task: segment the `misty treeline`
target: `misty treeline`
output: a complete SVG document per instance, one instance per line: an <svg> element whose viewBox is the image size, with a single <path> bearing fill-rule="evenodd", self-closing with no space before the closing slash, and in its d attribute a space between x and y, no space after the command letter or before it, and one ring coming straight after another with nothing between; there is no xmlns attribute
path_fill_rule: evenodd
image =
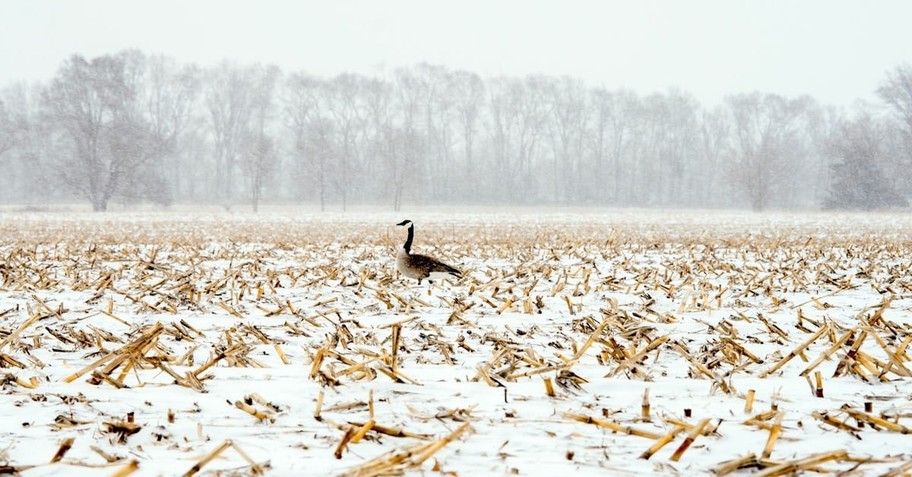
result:
<svg viewBox="0 0 912 477"><path fill-rule="evenodd" d="M94 210L106 210L110 205L196 203L259 207L261 203L311 203L336 209L358 204L385 204L397 210L404 204L470 203L775 209L906 207L912 186L912 67L903 64L886 73L876 92L880 102L846 108L824 105L807 96L790 98L773 94L751 93L728 95L722 104L706 107L685 91L675 90L643 96L626 89L609 90L566 76L490 77L428 64L378 71L373 75L343 74L330 78L261 65L224 62L210 69L132 50L90 59L75 55L63 61L55 77L41 84L9 83L0 93L0 202L42 206L75 199L90 202Z"/></svg>

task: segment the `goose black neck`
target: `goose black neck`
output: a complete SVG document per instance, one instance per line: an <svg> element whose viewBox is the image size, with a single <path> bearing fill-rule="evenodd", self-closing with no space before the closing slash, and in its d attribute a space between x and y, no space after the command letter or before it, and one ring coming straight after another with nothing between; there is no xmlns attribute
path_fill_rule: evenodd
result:
<svg viewBox="0 0 912 477"><path fill-rule="evenodd" d="M410 253L410 249L412 244L414 233L414 226L413 224L409 224L408 228L408 232L407 239L403 247L406 253Z"/></svg>

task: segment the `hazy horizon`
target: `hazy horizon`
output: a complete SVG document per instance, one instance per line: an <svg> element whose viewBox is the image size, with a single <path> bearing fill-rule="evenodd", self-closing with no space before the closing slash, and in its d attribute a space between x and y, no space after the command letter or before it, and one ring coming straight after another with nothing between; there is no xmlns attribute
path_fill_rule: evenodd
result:
<svg viewBox="0 0 912 477"><path fill-rule="evenodd" d="M368 74L383 66L394 68L423 62L472 71L483 76L568 75L608 89L628 88L644 95L679 87L706 104L717 104L727 95L757 91L788 96L810 95L825 103L848 106L859 99L869 101L886 70L912 60L907 46L912 36L905 24L912 15L912 4L897 1L866 3L845 1L767 2L574 2L571 9L565 4L546 1L463 2L449 3L405 1L380 2L270 2L259 4L215 1L143 3L101 0L74 3L57 0L0 4L0 86L15 81L42 81L51 78L65 59L74 53L92 57L133 48L207 66L226 60L277 65L285 71L305 71L326 77L346 72Z"/></svg>

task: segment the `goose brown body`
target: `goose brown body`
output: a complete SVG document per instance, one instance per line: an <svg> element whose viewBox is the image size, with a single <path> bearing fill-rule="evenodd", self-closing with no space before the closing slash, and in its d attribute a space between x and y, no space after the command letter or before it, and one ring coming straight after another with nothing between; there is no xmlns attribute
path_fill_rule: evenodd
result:
<svg viewBox="0 0 912 477"><path fill-rule="evenodd" d="M448 276L461 277L461 271L432 257L419 254L411 254L410 252L414 234L414 225L410 220L406 220L396 225L403 226L408 226L408 236L404 246L398 250L396 263L397 268L404 276L418 280L419 284L425 279L434 279Z"/></svg>

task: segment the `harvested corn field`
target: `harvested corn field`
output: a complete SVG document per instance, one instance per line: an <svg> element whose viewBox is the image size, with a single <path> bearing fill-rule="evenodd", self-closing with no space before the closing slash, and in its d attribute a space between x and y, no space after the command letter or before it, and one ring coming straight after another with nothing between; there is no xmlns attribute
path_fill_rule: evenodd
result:
<svg viewBox="0 0 912 477"><path fill-rule="evenodd" d="M899 476L912 470L912 365L908 348L912 340L912 217L904 215L739 215L719 213L527 212L511 213L357 213L317 215L274 212L260 216L222 213L58 214L3 213L0 257L0 473L16 475L472 475L737 474L788 475L803 471ZM415 253L431 254L463 270L463 278L421 283L399 276L394 259L406 233L394 224L405 218L415 221Z"/></svg>

